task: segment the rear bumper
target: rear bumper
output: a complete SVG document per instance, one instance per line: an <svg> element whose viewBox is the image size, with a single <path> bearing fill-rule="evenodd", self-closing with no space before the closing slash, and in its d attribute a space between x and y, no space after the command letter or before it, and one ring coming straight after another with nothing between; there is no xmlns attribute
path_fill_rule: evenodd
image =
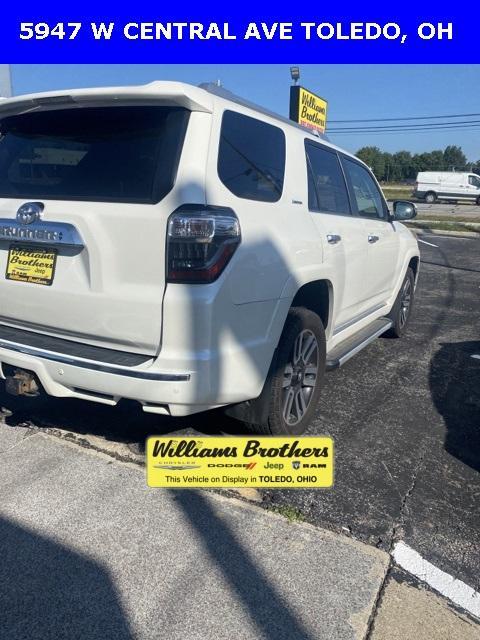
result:
<svg viewBox="0 0 480 640"><path fill-rule="evenodd" d="M165 352L159 359L150 357L140 365L129 367L42 349L31 345L7 340L0 335L0 379L12 374L7 366L33 372L48 395L64 398L77 398L114 406L122 398L139 402L145 412L165 415L184 416L229 404L240 402L258 396L263 384L261 374L254 363L253 354L264 358L268 343L250 345L250 349L238 344L230 350L226 349L193 354L186 352L184 358L179 362L178 358L167 358Z"/></svg>
<svg viewBox="0 0 480 640"><path fill-rule="evenodd" d="M0 341L0 377L5 379L5 365L34 372L46 393L51 396L83 399L113 406L122 398L138 401L146 412L170 415L187 415L210 407L200 405L196 391L197 373L159 371L151 367L125 368L98 362L83 361L68 357L62 354L44 353L24 345L10 344Z"/></svg>
<svg viewBox="0 0 480 640"><path fill-rule="evenodd" d="M0 338L0 349L11 351L62 364L71 365L75 367L95 371L144 380L151 380L169 382L184 382L190 380L190 374L182 373L166 373L144 369L138 369L123 366L101 361L93 361L70 355L63 353L55 352L24 344L3 339ZM148 360L153 361L150 357Z"/></svg>
<svg viewBox="0 0 480 640"><path fill-rule="evenodd" d="M229 290L224 287L218 292L214 286L202 287L179 285L166 288L161 351L157 356L120 352L0 324L0 363L34 372L46 393L53 396L78 398L114 405L122 398L138 401L145 411L176 416L187 415L223 405L233 404L257 397L261 393L268 370L290 303L288 299L275 299L239 305L231 304Z"/></svg>

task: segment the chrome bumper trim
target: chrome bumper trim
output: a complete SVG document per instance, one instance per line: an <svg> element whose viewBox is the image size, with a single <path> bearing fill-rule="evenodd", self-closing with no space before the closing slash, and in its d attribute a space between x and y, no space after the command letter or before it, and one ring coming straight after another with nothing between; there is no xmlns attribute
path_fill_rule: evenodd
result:
<svg viewBox="0 0 480 640"><path fill-rule="evenodd" d="M94 370L112 374L141 379L169 382L182 382L190 380L190 374L176 374L139 370L128 368L115 366L98 362L86 360L40 349L0 339L0 347L12 351L82 368Z"/></svg>

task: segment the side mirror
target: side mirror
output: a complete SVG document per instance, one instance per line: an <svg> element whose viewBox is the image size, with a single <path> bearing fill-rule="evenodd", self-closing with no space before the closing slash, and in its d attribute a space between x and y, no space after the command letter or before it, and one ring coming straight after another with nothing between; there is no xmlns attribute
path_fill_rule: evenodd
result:
<svg viewBox="0 0 480 640"><path fill-rule="evenodd" d="M415 204L411 202L407 201L399 200L393 201L393 216L394 220L403 221L415 218L417 214L417 210Z"/></svg>

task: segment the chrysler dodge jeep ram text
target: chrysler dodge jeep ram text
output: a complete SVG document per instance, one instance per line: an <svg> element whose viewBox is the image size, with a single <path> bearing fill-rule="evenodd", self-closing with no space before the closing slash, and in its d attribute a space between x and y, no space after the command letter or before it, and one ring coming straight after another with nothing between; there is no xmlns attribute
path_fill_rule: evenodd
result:
<svg viewBox="0 0 480 640"><path fill-rule="evenodd" d="M220 406L254 431L269 434L301 433L311 420L320 393L324 371L339 366L381 334L401 337L409 320L419 268L419 250L414 236L400 221L415 216L414 204L397 200L391 214L372 172L359 159L290 121L210 85L198 87L172 82L155 82L146 86L53 92L0 100L0 256L4 275L0 282L0 374L11 393L33 395L42 390L53 396L78 398L114 405L122 398L137 400L146 412L181 416Z"/></svg>

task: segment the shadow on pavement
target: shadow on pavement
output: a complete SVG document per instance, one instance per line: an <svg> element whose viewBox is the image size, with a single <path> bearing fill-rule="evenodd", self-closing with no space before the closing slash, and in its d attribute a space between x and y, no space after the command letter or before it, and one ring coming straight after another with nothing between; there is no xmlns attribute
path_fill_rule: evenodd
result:
<svg viewBox="0 0 480 640"><path fill-rule="evenodd" d="M237 540L226 521L219 518L215 513L210 503L199 492L175 491L175 504L183 511L191 526L198 536L207 552L220 569L248 613L251 620L257 627L262 638L266 640L314 640L313 636L303 625L297 614L291 610L288 603L258 567L248 553Z"/></svg>
<svg viewBox="0 0 480 640"><path fill-rule="evenodd" d="M55 542L17 525L0 518L0 635L7 640L71 640L75 639L94 640L104 640L111 638L118 640L134 640L114 585L106 570L96 562Z"/></svg>
<svg viewBox="0 0 480 640"><path fill-rule="evenodd" d="M429 381L433 401L437 410L444 419L447 431L445 442L445 450L475 470L480 472L480 360L470 357L474 355L480 355L480 341L463 342L443 344L432 360L430 368Z"/></svg>
<svg viewBox="0 0 480 640"><path fill-rule="evenodd" d="M74 399L62 399L45 396L31 399L12 396L4 392L1 383L0 398L0 406L12 413L5 420L8 426L17 426L28 423L40 428L55 428L65 430L80 435L96 435L112 442L124 443L131 446L140 453L144 452L145 439L151 435L167 435L172 433L195 434L199 432L206 435L220 435L224 433L232 435L246 435L240 422L228 417L220 410L216 410L181 418L145 414L137 402L122 401L115 407Z"/></svg>

